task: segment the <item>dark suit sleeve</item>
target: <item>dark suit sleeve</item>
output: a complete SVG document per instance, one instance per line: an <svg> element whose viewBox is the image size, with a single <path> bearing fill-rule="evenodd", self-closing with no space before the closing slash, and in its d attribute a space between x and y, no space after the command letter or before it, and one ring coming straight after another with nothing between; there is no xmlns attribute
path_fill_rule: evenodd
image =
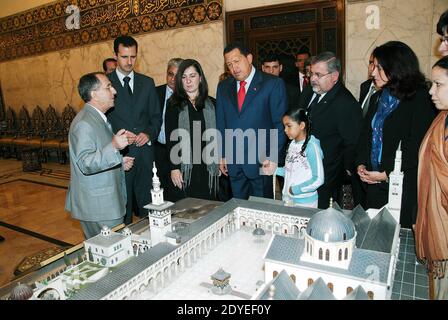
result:
<svg viewBox="0 0 448 320"><path fill-rule="evenodd" d="M225 124L225 116L224 109L225 105L223 93L223 83L226 81L221 81L218 85L217 89L216 100L216 106L215 110L216 114L216 126L221 136L221 146L218 146L218 150L220 150L221 154L219 155L219 159L224 158L225 156L225 146L224 139L225 135L224 134L226 125Z"/></svg>
<svg viewBox="0 0 448 320"><path fill-rule="evenodd" d="M149 79L150 82L148 88L149 91L148 100L146 103L147 113L148 111L149 122L145 128L141 131L149 135L151 141L153 142L157 140L160 130L162 122L161 121L160 103L155 87L154 81L151 79Z"/></svg>
<svg viewBox="0 0 448 320"><path fill-rule="evenodd" d="M435 117L435 109L431 102L428 94L425 92L417 95L415 100L410 102L412 105L412 110L413 114L411 119L411 123L409 129L409 136L404 143L402 142L403 157L402 168L402 172L411 169L416 169L418 165L418 154L421 143L427 131Z"/></svg>
<svg viewBox="0 0 448 320"><path fill-rule="evenodd" d="M177 107L170 104L168 99L166 108L165 119L165 126L166 142L168 153L171 154L171 150L179 143L178 139L178 135L176 133L176 129L178 129L179 112ZM170 170L181 169L180 163L174 163L175 158L170 156L170 165L169 163Z"/></svg>
<svg viewBox="0 0 448 320"><path fill-rule="evenodd" d="M370 88L371 82L372 81L368 80L361 83L360 88L360 93L359 98L358 100L360 104L362 104Z"/></svg>
<svg viewBox="0 0 448 320"><path fill-rule="evenodd" d="M277 129L278 135L278 149L275 151L277 152L275 160L276 164L281 159L281 155L285 145L286 141L286 136L284 132L284 128L283 124L282 119L287 110L287 97L286 92L285 85L282 79L277 78L270 96L269 97L269 105L271 117L273 128ZM271 149L269 157L272 158L273 156Z"/></svg>
<svg viewBox="0 0 448 320"><path fill-rule="evenodd" d="M362 122L360 134L357 145L355 155L355 169L360 165L364 165L367 167L370 160L369 151L369 143L368 139L370 138L370 124L372 119L367 115Z"/></svg>
<svg viewBox="0 0 448 320"><path fill-rule="evenodd" d="M362 120L361 131L356 150L355 168L360 165L364 165L368 168L370 168L370 149L372 136L371 125L372 120L376 112L379 98L381 91L379 91L374 94L370 100L369 107L364 119Z"/></svg>
<svg viewBox="0 0 448 320"><path fill-rule="evenodd" d="M166 86L167 85L161 85L156 87L156 91L159 99L159 104L161 112L162 111L165 100Z"/></svg>
<svg viewBox="0 0 448 320"><path fill-rule="evenodd" d="M361 129L362 119L362 113L359 104L351 94L347 94L341 102L341 111L336 115L339 117L338 124L338 130L343 141L344 163L344 169L348 170L353 173L354 169L355 155Z"/></svg>
<svg viewBox="0 0 448 320"><path fill-rule="evenodd" d="M299 107L300 93L300 91L298 87L285 82L285 86L288 100L288 109L290 110L295 109Z"/></svg>

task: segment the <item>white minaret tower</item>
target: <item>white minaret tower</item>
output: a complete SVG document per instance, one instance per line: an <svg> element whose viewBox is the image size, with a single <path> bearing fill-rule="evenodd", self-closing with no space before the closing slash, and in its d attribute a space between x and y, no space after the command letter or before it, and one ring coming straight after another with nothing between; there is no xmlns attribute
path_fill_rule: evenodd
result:
<svg viewBox="0 0 448 320"><path fill-rule="evenodd" d="M163 188L160 188L160 181L157 175L157 169L154 161L152 170L153 172L153 189L151 189L151 193L152 203L143 207L149 210L149 214L148 214L151 238L151 246L155 246L158 242L165 242L166 240L165 233L172 231L171 222L171 212L168 208L174 204L168 201L166 202L164 201L163 192Z"/></svg>
<svg viewBox="0 0 448 320"><path fill-rule="evenodd" d="M160 188L160 181L157 175L157 169L155 165L155 162L153 162L153 170L152 168L153 174L153 179L152 177L153 185L153 189L151 190L152 204L155 205L160 205L164 203L163 190L163 188Z"/></svg>
<svg viewBox="0 0 448 320"><path fill-rule="evenodd" d="M386 206L389 211L394 218L399 224L400 216L401 206L403 187L403 181L404 175L401 169L402 160L401 141L400 141L399 145L396 151L396 155L395 160L394 169L389 175L389 188L388 203Z"/></svg>

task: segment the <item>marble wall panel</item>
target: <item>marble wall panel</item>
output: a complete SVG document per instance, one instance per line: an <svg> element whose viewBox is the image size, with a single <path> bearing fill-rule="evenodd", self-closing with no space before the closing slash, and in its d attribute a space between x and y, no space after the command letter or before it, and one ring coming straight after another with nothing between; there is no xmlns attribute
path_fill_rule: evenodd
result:
<svg viewBox="0 0 448 320"><path fill-rule="evenodd" d="M357 98L360 83L366 78L368 58L374 47L390 40L401 40L409 44L419 57L422 71L428 76L432 65L438 59L437 52L439 38L434 29L441 13L448 8L448 0L397 0L351 1L346 0L346 68L345 81L347 86ZM81 103L76 91L76 82L83 73L101 69L101 61L112 54L112 42L106 42L89 46L41 55L35 57L0 63L0 79L6 106L12 105L17 111L23 104L31 106L38 104L45 106L52 102L59 109L69 103L79 110ZM203 66L209 83L211 96L215 95L218 75L223 71L222 51L225 39L225 24L220 21L209 24L137 36L141 49L137 70L154 78L157 84L164 83L166 60L176 56L196 58ZM224 0L225 11L231 11L258 7L266 5L293 2L289 0L245 0ZM380 28L368 30L365 25L367 15L365 11L368 5L376 5L380 10Z"/></svg>
<svg viewBox="0 0 448 320"><path fill-rule="evenodd" d="M76 88L79 78L85 73L102 70L102 60L113 55L113 45L112 41L63 51L49 53L34 57L18 59L0 64L0 77L6 106L11 106L18 111L23 104L31 111L37 104L45 108L51 103L59 112L69 103L78 111L83 105ZM216 88L219 76L223 71L223 22L219 22L156 33L135 37L139 44L139 52L136 70L154 78L156 85L165 83L166 62L173 57L196 58L202 65L210 87L210 95L215 96Z"/></svg>
<svg viewBox="0 0 448 320"><path fill-rule="evenodd" d="M435 31L437 22L442 12L448 9L448 0L429 0L425 1L413 0L379 0L375 1L347 2L346 13L346 85L356 97L359 93L359 84L366 79L368 58L375 47L391 40L398 40L406 43L413 49L419 59L421 71L429 78L431 65L439 58L436 49L439 43L439 38ZM367 29L365 22L371 12L366 13L367 6L376 6L379 10L379 29Z"/></svg>

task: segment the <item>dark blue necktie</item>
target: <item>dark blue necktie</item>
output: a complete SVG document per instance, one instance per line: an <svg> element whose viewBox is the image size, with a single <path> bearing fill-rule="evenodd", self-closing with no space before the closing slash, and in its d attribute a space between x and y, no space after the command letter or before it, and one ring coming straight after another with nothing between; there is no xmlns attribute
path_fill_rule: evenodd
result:
<svg viewBox="0 0 448 320"><path fill-rule="evenodd" d="M318 104L320 96L319 94L316 94L315 98L312 101L308 107L308 112L310 112L314 106Z"/></svg>
<svg viewBox="0 0 448 320"><path fill-rule="evenodd" d="M124 83L124 87L127 91L129 94L129 96L132 96L133 94L132 90L129 84L129 83L131 79L131 78L127 76L123 78Z"/></svg>

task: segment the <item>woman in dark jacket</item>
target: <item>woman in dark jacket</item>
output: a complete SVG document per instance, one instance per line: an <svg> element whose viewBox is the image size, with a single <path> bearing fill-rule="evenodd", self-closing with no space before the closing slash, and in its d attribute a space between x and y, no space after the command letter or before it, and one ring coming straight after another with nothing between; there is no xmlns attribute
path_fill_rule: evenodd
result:
<svg viewBox="0 0 448 320"><path fill-rule="evenodd" d="M374 63L374 69L372 73L376 86L381 89L371 98L369 109L363 123L363 127L358 145L356 161L357 171L366 190L366 208L380 208L388 202L389 181L388 176L393 169L396 151L401 141L402 159L402 170L404 174L401 212L400 221L402 227L410 228L415 222L417 209L417 179L418 153L421 141L435 116L435 109L431 102L424 76L420 71L418 59L410 47L400 41L390 41L378 47L373 51Z"/></svg>
<svg viewBox="0 0 448 320"><path fill-rule="evenodd" d="M171 171L171 181L177 187L181 194L180 198L185 197L191 197L210 200L216 200L218 191L219 175L216 132L215 104L214 99L208 96L208 85L201 66L196 60L186 59L180 65L176 76L175 87L173 94L167 103L167 107L165 124L168 149L170 153Z"/></svg>

